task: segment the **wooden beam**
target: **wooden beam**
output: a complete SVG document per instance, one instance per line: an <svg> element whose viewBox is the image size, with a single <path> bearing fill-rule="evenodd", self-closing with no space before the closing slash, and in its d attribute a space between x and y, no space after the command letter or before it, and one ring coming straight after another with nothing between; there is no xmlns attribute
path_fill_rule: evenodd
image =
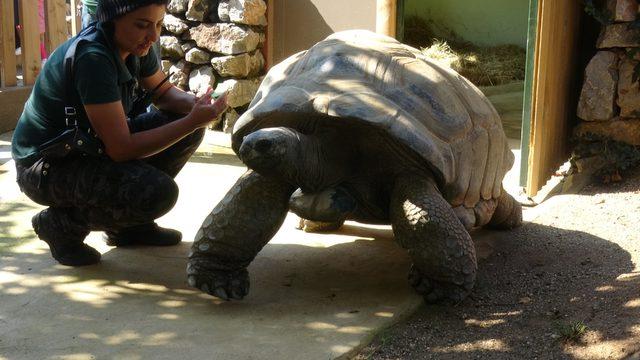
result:
<svg viewBox="0 0 640 360"><path fill-rule="evenodd" d="M15 44L15 36L14 11L13 0L0 0L0 19L3 19L0 23L0 59L1 63L0 72L0 77L2 81L1 85L2 87L17 86Z"/></svg>
<svg viewBox="0 0 640 360"><path fill-rule="evenodd" d="M66 20L66 4L65 0L45 0L45 12L47 19L46 29L47 37L47 48L50 53L61 44L68 39Z"/></svg>
<svg viewBox="0 0 640 360"><path fill-rule="evenodd" d="M264 55L266 64L265 63L265 67L268 71L273 65L274 59L274 40L275 18L275 0L267 0L267 15L266 42L263 55Z"/></svg>
<svg viewBox="0 0 640 360"><path fill-rule="evenodd" d="M377 33L393 37L397 36L396 35L397 4L397 0L376 0L376 31Z"/></svg>
<svg viewBox="0 0 640 360"><path fill-rule="evenodd" d="M81 14L78 10L81 0L70 0L71 23L71 28L72 34L70 35L74 36L78 34L78 33L81 29Z"/></svg>
<svg viewBox="0 0 640 360"><path fill-rule="evenodd" d="M533 92L527 184L526 190L529 196L534 196L559 167L568 157L569 124L575 116L575 99L579 90L575 86L575 65L577 61L582 9L580 3L573 0L539 0L538 27L536 39L536 61L534 67Z"/></svg>
<svg viewBox="0 0 640 360"><path fill-rule="evenodd" d="M25 86L35 84L35 80L40 71L41 66L40 43L40 36L38 26L38 5L37 0L23 0L19 2L20 6L20 22L22 29L21 43L23 59L23 78Z"/></svg>

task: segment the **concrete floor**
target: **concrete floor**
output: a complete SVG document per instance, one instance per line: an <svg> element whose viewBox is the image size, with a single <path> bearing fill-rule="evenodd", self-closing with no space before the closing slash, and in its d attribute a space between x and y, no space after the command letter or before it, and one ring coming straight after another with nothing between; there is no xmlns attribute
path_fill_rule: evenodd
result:
<svg viewBox="0 0 640 360"><path fill-rule="evenodd" d="M368 342L375 333L413 312L423 301L407 284L408 256L394 241L390 228L349 223L335 234L307 234L293 228L297 218L290 215L281 229L249 268L252 283L250 295L242 302L224 302L187 287L185 271L189 247L202 221L244 169L228 147L228 139L221 133L209 133L205 142L177 178L181 192L176 208L158 221L162 225L182 230L185 242L173 248L146 247L122 249L108 247L102 242L100 233L92 233L87 242L103 253L102 263L93 266L74 268L58 265L51 257L45 244L37 239L31 229L29 219L42 208L19 192L8 147L10 134L0 136L0 324L0 359L304 359L331 359L346 356ZM480 260L488 256L495 233L484 232L473 234Z"/></svg>

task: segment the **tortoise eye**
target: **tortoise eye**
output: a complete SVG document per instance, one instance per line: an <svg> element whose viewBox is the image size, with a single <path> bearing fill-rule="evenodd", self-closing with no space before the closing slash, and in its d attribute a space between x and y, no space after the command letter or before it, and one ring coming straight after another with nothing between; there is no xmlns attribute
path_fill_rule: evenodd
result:
<svg viewBox="0 0 640 360"><path fill-rule="evenodd" d="M265 139L261 139L257 141L254 147L255 150L259 152L264 152L262 153L269 151L272 145L272 142L269 140Z"/></svg>

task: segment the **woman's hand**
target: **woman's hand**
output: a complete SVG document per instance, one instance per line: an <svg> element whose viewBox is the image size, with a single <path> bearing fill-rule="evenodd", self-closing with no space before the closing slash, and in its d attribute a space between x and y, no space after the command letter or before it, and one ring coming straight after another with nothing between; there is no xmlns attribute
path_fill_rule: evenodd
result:
<svg viewBox="0 0 640 360"><path fill-rule="evenodd" d="M227 103L227 92L218 98L215 102L211 103L211 94L214 90L210 89L201 97L196 99L195 103L191 111L187 116L188 121L196 128L204 127L216 119L221 113L225 111L228 106Z"/></svg>

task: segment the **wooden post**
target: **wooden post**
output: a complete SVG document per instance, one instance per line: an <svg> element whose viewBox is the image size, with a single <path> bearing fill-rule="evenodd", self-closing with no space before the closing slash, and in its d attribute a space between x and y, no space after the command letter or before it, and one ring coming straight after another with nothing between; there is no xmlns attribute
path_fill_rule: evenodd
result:
<svg viewBox="0 0 640 360"><path fill-rule="evenodd" d="M397 4L397 0L376 0L377 4L376 13L376 31L377 33L393 37L397 36L396 35Z"/></svg>
<svg viewBox="0 0 640 360"><path fill-rule="evenodd" d="M78 10L78 5L81 0L70 0L71 20L71 26L72 36L74 36L78 34L78 33L81 29L81 14Z"/></svg>
<svg viewBox="0 0 640 360"><path fill-rule="evenodd" d="M538 0L538 9L535 59L533 76L529 147L527 184L526 191L529 196L535 196L538 191L552 175L557 168L568 158L568 138L570 134L569 122L575 118L575 107L571 99L580 92L574 85L576 73L574 69L577 62L581 18L583 11L581 5L573 0Z"/></svg>
<svg viewBox="0 0 640 360"><path fill-rule="evenodd" d="M1 63L0 72L2 83L0 86L5 87L17 85L16 70L15 37L14 11L13 0L0 0L0 19L2 19L0 26L0 59Z"/></svg>
<svg viewBox="0 0 640 360"><path fill-rule="evenodd" d="M45 0L45 12L47 21L46 25L47 39L47 48L50 53L68 38L66 20L66 5L65 0Z"/></svg>
<svg viewBox="0 0 640 360"><path fill-rule="evenodd" d="M24 0L20 2L20 22L22 29L21 43L23 59L23 65L22 63L24 85L31 85L35 83L35 80L40 71L41 66L40 45L40 36L38 26L38 7L37 0Z"/></svg>
<svg viewBox="0 0 640 360"><path fill-rule="evenodd" d="M266 16L267 18L266 39L266 43L264 47L263 54L265 58L265 69L267 70L273 66L274 56L274 35L275 23L274 16L275 0L267 0L267 12Z"/></svg>

